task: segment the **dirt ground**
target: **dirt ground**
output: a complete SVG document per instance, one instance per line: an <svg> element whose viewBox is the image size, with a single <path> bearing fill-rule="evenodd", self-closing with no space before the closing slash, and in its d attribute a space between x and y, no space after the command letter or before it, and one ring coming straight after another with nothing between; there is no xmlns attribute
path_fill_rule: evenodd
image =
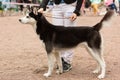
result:
<svg viewBox="0 0 120 80"><path fill-rule="evenodd" d="M19 23L18 19L22 16L10 16L8 17L0 17L0 80L98 80L97 77L98 74L93 74L92 72L96 67L96 63L94 59L90 56L84 48L78 47L75 50L75 52L72 65L73 66L72 70L66 73L60 74L62 75L57 75L54 69L52 76L47 79L43 77L43 75L47 70L47 58L45 50L42 46L42 45L38 38L33 29L30 25L26 25ZM103 36L104 40L104 55L107 66L106 69L106 76L104 80L120 80L120 60L119 62L120 56L120 31L120 16L116 16L112 22L113 23L109 26L111 27L106 27L102 28L101 32ZM103 16L94 17L90 16L82 16L77 19L78 25L89 25L91 26L95 24L100 21Z"/></svg>

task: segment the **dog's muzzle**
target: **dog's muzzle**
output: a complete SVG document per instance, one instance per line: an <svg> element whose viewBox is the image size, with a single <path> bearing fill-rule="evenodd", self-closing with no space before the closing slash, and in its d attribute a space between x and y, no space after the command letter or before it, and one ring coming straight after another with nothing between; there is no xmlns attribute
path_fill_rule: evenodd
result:
<svg viewBox="0 0 120 80"><path fill-rule="evenodd" d="M19 19L19 23L20 22L23 20Z"/></svg>

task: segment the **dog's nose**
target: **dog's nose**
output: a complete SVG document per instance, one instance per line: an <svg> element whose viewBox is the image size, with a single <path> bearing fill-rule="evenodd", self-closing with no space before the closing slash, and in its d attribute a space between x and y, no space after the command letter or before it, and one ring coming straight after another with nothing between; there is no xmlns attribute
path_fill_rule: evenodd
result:
<svg viewBox="0 0 120 80"><path fill-rule="evenodd" d="M18 20L21 22L21 19Z"/></svg>

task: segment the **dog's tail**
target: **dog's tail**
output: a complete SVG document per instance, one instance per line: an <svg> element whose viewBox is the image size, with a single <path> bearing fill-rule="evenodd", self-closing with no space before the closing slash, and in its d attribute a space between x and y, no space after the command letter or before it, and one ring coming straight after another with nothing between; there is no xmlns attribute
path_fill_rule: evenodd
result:
<svg viewBox="0 0 120 80"><path fill-rule="evenodd" d="M112 11L108 11L105 15L101 21L94 26L93 25L94 30L99 31L100 31L100 29L105 25L103 24L107 22L108 25L109 23L108 24L109 20L111 20L112 15L113 17L114 11L110 10Z"/></svg>

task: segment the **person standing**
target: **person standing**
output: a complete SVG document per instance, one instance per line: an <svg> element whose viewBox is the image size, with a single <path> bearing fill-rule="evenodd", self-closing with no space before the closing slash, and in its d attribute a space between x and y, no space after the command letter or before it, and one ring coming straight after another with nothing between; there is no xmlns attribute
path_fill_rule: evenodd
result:
<svg viewBox="0 0 120 80"><path fill-rule="evenodd" d="M91 2L91 7L93 8L94 14L94 15L98 15L99 13L99 8L98 10L99 5L101 2L101 0L90 0Z"/></svg>
<svg viewBox="0 0 120 80"><path fill-rule="evenodd" d="M8 11L6 10L10 9L10 4L4 4L3 5L4 11ZM9 3L11 1L9 0L2 0L2 3L5 3L3 2L7 3L8 2Z"/></svg>
<svg viewBox="0 0 120 80"><path fill-rule="evenodd" d="M105 0L105 3L107 7L108 12L110 10L115 10L117 13L117 8L115 4L115 0Z"/></svg>
<svg viewBox="0 0 120 80"><path fill-rule="evenodd" d="M120 15L120 0L118 0L119 6L119 11L118 11Z"/></svg>
<svg viewBox="0 0 120 80"><path fill-rule="evenodd" d="M53 4L52 15L53 19L52 17L52 23L55 25L61 25L66 27L71 26L75 26L76 24L76 19L78 15L79 17L80 13L79 14L83 1L84 0L53 0ZM62 55L61 54L63 68L63 72L65 72L71 70L72 66L71 65L73 54L73 50L69 50L60 52ZM39 8L38 12L43 13L43 11L47 10L46 9L47 4L48 6L48 2L51 0L42 0L42 2L40 6L40 10Z"/></svg>

